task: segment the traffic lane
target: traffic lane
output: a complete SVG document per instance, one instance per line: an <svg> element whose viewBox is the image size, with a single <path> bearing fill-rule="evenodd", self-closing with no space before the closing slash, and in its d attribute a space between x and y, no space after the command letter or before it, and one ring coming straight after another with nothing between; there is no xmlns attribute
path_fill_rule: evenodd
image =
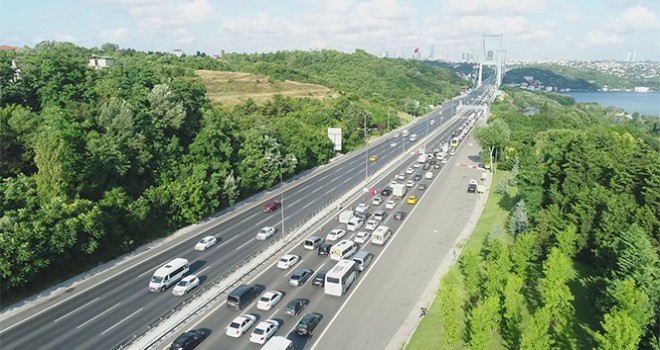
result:
<svg viewBox="0 0 660 350"><path fill-rule="evenodd" d="M213 331L212 335L197 348L202 349L231 348L259 348L260 345L249 343L249 335L254 327L246 334L237 339L229 337L225 334L225 327L236 317L241 314L248 313L256 315L261 320L273 318L280 322L280 328L276 334L287 336L303 315L314 310L323 313L325 305L322 301L324 296L323 288L313 286L310 279L302 287L293 287L288 284L288 277L298 268L311 268L315 273L321 269L327 269L334 265L334 261L327 258L318 257L315 250L308 250L297 246L286 254L295 254L301 256L302 261L287 270L277 269L276 263L280 256L272 260L264 271L245 283L262 286L266 290L279 290L285 294L282 300L272 309L268 311L256 309L256 300L243 310L239 311L227 308L224 300L217 308L207 314L205 318L188 328L205 328ZM284 309L287 303L296 298L304 298L310 300L310 303L300 316L294 317L285 314ZM174 339L168 340L168 344Z"/></svg>
<svg viewBox="0 0 660 350"><path fill-rule="evenodd" d="M424 197L423 205L418 206L390 243L390 248L384 252L382 258L372 267L372 272L349 300L344 309L329 327L328 331L315 342L312 348L320 350L329 349L384 349L391 340L387 337L378 337L373 334L395 334L402 323L416 306L421 295L429 283L438 283L431 280L442 260L451 250L457 236L465 226L476 204L476 195L466 192L467 183L464 179L474 176L474 170L452 165L438 177L441 179L430 186L428 195Z"/></svg>

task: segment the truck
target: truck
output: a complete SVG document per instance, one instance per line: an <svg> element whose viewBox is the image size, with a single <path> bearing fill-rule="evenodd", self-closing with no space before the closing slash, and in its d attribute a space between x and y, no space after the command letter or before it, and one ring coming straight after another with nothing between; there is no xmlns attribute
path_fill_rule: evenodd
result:
<svg viewBox="0 0 660 350"><path fill-rule="evenodd" d="M423 153L419 155L417 161L418 163L422 163L422 164L426 162L428 158L426 154Z"/></svg>
<svg viewBox="0 0 660 350"><path fill-rule="evenodd" d="M338 215L338 219L339 223L346 224L352 219L355 217L354 211L352 210L344 210Z"/></svg>
<svg viewBox="0 0 660 350"><path fill-rule="evenodd" d="M392 196L395 198L403 198L407 193L407 189L405 185L406 184L393 184L392 186L391 184L392 190Z"/></svg>

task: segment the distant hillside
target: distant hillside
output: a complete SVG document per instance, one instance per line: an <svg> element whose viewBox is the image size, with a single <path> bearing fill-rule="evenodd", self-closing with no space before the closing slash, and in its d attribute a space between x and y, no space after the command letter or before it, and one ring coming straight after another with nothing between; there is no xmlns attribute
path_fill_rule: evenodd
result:
<svg viewBox="0 0 660 350"><path fill-rule="evenodd" d="M561 74L548 69L533 67L525 68L518 68L507 71L503 78L503 84L532 84L536 87L542 86L547 87L554 87L558 89L566 89L588 91L598 91L601 87L585 79L573 75ZM581 72L574 72L579 74Z"/></svg>
<svg viewBox="0 0 660 350"><path fill-rule="evenodd" d="M297 98L303 97L320 99L339 96L325 86L289 81L273 81L266 76L249 73L203 70L198 70L194 72L202 79L207 90L207 96L213 104L218 103L230 107L244 102L251 98L257 105L273 98L274 95L279 95Z"/></svg>
<svg viewBox="0 0 660 350"><path fill-rule="evenodd" d="M379 99L391 106L411 114L420 112L423 106L445 101L459 94L461 87L468 82L445 69L428 65L423 62L399 59L382 59L358 49L352 54L331 50L319 51L294 51L257 54L224 54L221 59L222 66L230 67L226 70L263 74L278 82L287 80L322 85L334 90L341 94L357 96L368 99Z"/></svg>
<svg viewBox="0 0 660 350"><path fill-rule="evenodd" d="M660 64L651 62L631 63L626 63L610 61L599 61L595 62L570 62L563 64L541 64L524 66L512 69L505 74L504 84L519 83L524 82L523 76L530 75L543 82L547 86L555 86L560 89L569 89L591 91L608 89L613 90L630 90L639 86L649 87L653 91L660 91Z"/></svg>

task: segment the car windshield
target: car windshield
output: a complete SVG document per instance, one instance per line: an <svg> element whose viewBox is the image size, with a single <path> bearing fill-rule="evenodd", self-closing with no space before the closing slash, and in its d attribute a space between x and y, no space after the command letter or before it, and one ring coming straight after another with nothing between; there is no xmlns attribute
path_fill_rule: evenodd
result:
<svg viewBox="0 0 660 350"><path fill-rule="evenodd" d="M183 280L179 282L178 282L177 286L184 287L188 285L188 281Z"/></svg>
<svg viewBox="0 0 660 350"><path fill-rule="evenodd" d="M151 280L151 282L157 283L161 283L163 281L163 277L159 276L153 276Z"/></svg>

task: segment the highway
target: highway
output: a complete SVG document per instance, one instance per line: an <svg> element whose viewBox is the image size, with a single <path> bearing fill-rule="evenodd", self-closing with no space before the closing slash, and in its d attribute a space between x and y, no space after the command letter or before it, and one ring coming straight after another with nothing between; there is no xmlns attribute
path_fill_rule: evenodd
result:
<svg viewBox="0 0 660 350"><path fill-rule="evenodd" d="M107 270L65 291L33 303L17 312L0 315L0 343L3 349L114 349L169 310L176 308L189 297L174 297L169 289L164 293L150 293L147 288L150 277L157 268L173 258L182 257L191 262L190 272L199 276L203 286L225 276L248 257L267 246L271 241L255 241L255 235L262 226L280 227L280 212L262 213L261 206L269 199L279 199L279 192L275 191L212 220L189 232L134 257L112 269ZM385 136L366 148L352 153L302 178L291 180L284 187L285 231L290 232L322 208L326 207L342 194L365 180L365 162L368 156L376 153L380 160L368 164L368 176L401 154L421 145L408 142L401 136L397 141ZM452 100L428 116L419 119L407 129L423 138L428 133L443 129L445 133L439 134L437 140L448 139L446 134L464 121L452 117L459 100ZM321 299L314 295L323 291L306 285L288 293L285 300L295 295L308 296L312 303L307 310L312 310ZM198 240L210 234L219 238L219 244L205 252L195 252L192 247ZM298 247L303 258L299 266L313 265L314 271L327 266L318 264L317 257L304 255ZM329 312L341 305L341 298L322 301ZM268 288L280 288L279 282L286 281L281 272L278 281L261 282ZM226 318L221 325L211 325L214 332L221 332L226 324ZM381 187L390 181L389 177L376 185ZM290 321L284 323L285 328L293 325ZM435 124L430 126L429 119L435 119ZM234 314L223 310L227 317ZM283 318L275 311L275 317ZM394 148L392 142L398 142ZM405 168L409 164L400 164Z"/></svg>
<svg viewBox="0 0 660 350"><path fill-rule="evenodd" d="M395 209L385 209L384 204L372 206L370 210L382 209L389 213L382 224L391 228L395 233L389 243L383 246L377 246L367 243L360 247L376 255L376 261L358 278L349 291L349 295L356 293L363 299L350 307L344 307L350 296L337 297L325 295L323 288L312 285L311 280L300 287L288 286L288 279L296 268L308 268L315 272L331 269L336 262L328 258L319 256L314 252L295 245L287 253L301 256L301 261L289 270L277 269L276 264L280 256L273 257L265 268L244 283L255 285L262 291L276 290L284 293L284 297L273 309L266 311L256 309L256 301L242 311L230 310L223 301L198 321L188 325L185 329L202 329L210 335L197 349L259 349L261 345L249 343L249 332L238 338L227 337L224 330L234 317L247 313L256 316L258 320L273 319L281 325L277 333L294 341L296 350L314 348L323 349L383 349L382 345L370 346L368 341L357 346L351 345L354 338L346 334L360 334L371 339L371 343L387 344L388 336L397 330L390 324L387 330L375 328L371 331L365 331L365 320L377 312L384 319L388 318L388 308L415 303L419 294L416 290L408 292L409 296L401 300L380 304L398 286L410 290L418 276L411 276L407 273L416 263L424 269L425 265L415 260L416 252L423 252L437 260L445 256L451 244L450 238L458 234L465 225L472 211L476 196L466 193L467 177L461 174L456 181L455 169L450 181L443 175L446 171L444 164L440 169L429 169L415 168L416 173L434 172L432 180L423 179L415 183L404 198L398 199ZM310 312L322 314L324 318L312 337L297 335L293 330L303 315ZM373 180L371 188L384 188L395 175L415 162L417 156L409 155L381 178ZM295 318L284 313L285 304L296 298L309 299L309 304L303 312ZM465 118L458 120L441 127L428 143L433 146L448 138L457 125L463 124ZM335 228L346 229L345 225L329 219L315 234L325 238L326 233ZM418 207L423 213L415 218L408 217L403 221L393 220L393 212L401 210L409 214ZM432 218L440 217L437 212L437 202L445 203L442 207L449 220L425 220L419 217ZM347 310L341 316L344 320L335 323L338 330L329 329L330 322L343 309ZM370 203L371 195L360 195L349 206L354 207L361 202ZM406 204L406 196L415 194L420 198L417 205ZM316 343L320 334L330 331L327 342ZM419 183L425 183L430 186L425 192L417 188ZM353 239L356 232L349 232L345 238ZM474 170L461 169L466 172L478 177ZM372 268L377 275L366 279ZM431 198L435 206L427 205L427 196ZM384 261L379 260L387 250L389 255ZM428 284L429 277L415 282ZM424 226L424 233L418 233L417 228ZM410 263L398 264L403 258ZM164 343L169 344L175 337L171 337ZM399 278L391 278L396 271ZM427 223L421 226L419 220L423 220ZM357 287L364 281L366 287ZM453 167L454 160L447 163ZM413 281L401 282L405 278ZM435 246L441 247L434 251Z"/></svg>

